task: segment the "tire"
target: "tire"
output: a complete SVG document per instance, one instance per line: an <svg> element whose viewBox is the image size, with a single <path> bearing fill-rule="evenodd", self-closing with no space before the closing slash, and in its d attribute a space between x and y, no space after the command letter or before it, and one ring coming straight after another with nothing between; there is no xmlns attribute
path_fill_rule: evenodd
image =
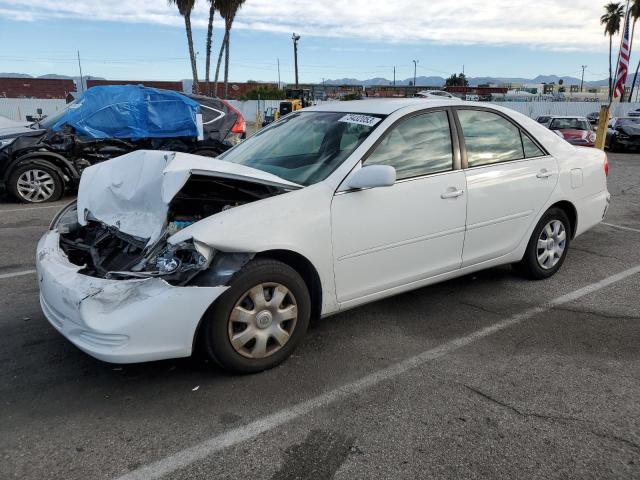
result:
<svg viewBox="0 0 640 480"><path fill-rule="evenodd" d="M222 151L218 151L214 149L202 149L194 152L195 155L197 155L214 158L220 155L221 155Z"/></svg>
<svg viewBox="0 0 640 480"><path fill-rule="evenodd" d="M64 184L61 175L57 168L47 162L40 161L38 162L30 162L18 165L11 173L8 180L8 188L13 196L23 203L39 203L52 202L60 199L64 191Z"/></svg>
<svg viewBox="0 0 640 480"><path fill-rule="evenodd" d="M304 280L294 269L279 261L268 259L255 259L250 262L232 278L229 289L223 293L205 314L201 331L201 340L207 355L225 369L240 373L255 373L275 367L289 357L305 335L309 323L311 308L310 294ZM281 320L295 314L295 319ZM271 334L278 334L280 342ZM287 336L282 335L281 330L287 332Z"/></svg>
<svg viewBox="0 0 640 480"><path fill-rule="evenodd" d="M544 214L534 229L526 249L523 259L513 266L517 271L529 279L540 280L551 277L560 269L566 258L572 235L571 225L567 215L562 209L553 207ZM542 246L546 239L548 247ZM545 256L544 250L548 251ZM549 245L549 238L552 243Z"/></svg>
<svg viewBox="0 0 640 480"><path fill-rule="evenodd" d="M624 149L622 147L618 142L615 137L613 137L610 142L609 151L613 153L623 153Z"/></svg>

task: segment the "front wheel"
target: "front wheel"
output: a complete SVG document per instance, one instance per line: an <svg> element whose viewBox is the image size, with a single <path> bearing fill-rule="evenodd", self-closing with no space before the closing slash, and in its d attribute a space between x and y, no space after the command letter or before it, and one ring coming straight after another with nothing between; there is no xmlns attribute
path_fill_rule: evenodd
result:
<svg viewBox="0 0 640 480"><path fill-rule="evenodd" d="M517 271L529 278L538 280L551 277L559 270L566 258L571 238L571 225L565 212L558 208L550 208L542 217L536 226L528 243L523 259L518 263L514 265Z"/></svg>
<svg viewBox="0 0 640 480"><path fill-rule="evenodd" d="M64 189L63 181L58 171L53 167L43 163L26 163L15 168L9 177L8 188L13 195L20 201L24 203L40 203L58 200L62 196Z"/></svg>
<svg viewBox="0 0 640 480"><path fill-rule="evenodd" d="M310 296L305 282L296 271L284 263L269 259L255 259L250 262L231 279L229 289L218 299L205 315L202 328L202 338L207 354L224 368L241 373L252 373L262 371L273 367L284 361L293 351L303 338L309 323L311 308Z"/></svg>

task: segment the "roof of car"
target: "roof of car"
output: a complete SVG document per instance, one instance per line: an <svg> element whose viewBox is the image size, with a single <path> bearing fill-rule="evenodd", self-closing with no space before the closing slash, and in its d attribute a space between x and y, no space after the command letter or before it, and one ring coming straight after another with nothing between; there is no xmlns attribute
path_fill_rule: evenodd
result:
<svg viewBox="0 0 640 480"><path fill-rule="evenodd" d="M582 116L566 116L550 115L549 117L552 119L575 119L586 120L586 117Z"/></svg>
<svg viewBox="0 0 640 480"><path fill-rule="evenodd" d="M363 100L325 102L319 105L306 108L307 111L343 112L356 113L363 113L383 115L388 115L400 109L417 105L425 105L425 107L430 107L451 106L455 100L449 99L441 100L433 98L403 98L399 99L393 98L369 99ZM463 102L472 106L473 102Z"/></svg>

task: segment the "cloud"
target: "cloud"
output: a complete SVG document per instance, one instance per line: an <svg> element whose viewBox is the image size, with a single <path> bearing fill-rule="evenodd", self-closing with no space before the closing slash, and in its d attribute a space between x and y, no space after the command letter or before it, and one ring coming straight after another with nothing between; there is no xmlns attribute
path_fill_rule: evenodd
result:
<svg viewBox="0 0 640 480"><path fill-rule="evenodd" d="M432 42L446 44L479 45L522 45L561 51L606 49L606 44L599 21L605 1L583 0L536 0L512 0L508 2L493 0L405 0L392 2L377 0L352 0L348 2L301 0L288 0L285 11L280 0L248 0L236 19L235 28L257 31L289 33L294 32L309 36L367 40L394 43L411 43ZM175 7L168 6L166 0L39 0L0 0L0 16L6 19L37 22L52 19L64 19L159 24L179 27L184 24ZM198 0L192 19L195 27L206 27L208 2Z"/></svg>

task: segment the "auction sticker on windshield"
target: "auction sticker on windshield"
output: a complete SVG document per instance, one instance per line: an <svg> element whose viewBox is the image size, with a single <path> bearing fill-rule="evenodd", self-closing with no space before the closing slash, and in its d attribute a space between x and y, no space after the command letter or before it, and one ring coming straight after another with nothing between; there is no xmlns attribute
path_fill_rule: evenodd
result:
<svg viewBox="0 0 640 480"><path fill-rule="evenodd" d="M373 126L377 124L381 119L377 117L359 114L348 114L339 119L340 123L341 122L353 123L361 125L369 126Z"/></svg>

